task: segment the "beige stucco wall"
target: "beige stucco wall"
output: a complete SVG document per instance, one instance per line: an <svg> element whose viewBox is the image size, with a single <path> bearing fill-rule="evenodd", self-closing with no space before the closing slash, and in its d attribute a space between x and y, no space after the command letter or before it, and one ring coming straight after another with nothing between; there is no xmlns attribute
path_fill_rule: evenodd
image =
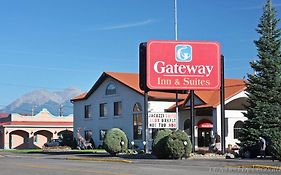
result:
<svg viewBox="0 0 281 175"><path fill-rule="evenodd" d="M43 109L42 111L37 114L33 116L29 116L17 114L15 113L11 114L11 121L36 121L40 122L41 121L58 122L73 122L73 116L72 114L67 116L55 116L50 113L47 109Z"/></svg>
<svg viewBox="0 0 281 175"><path fill-rule="evenodd" d="M11 149L32 148L41 148L48 140L55 139L59 137L59 133L66 130L73 132L73 125L66 124L65 122L73 122L73 115L65 116L54 116L50 114L48 110L44 109L41 112L34 116L25 116L18 114L12 114L9 116L10 120L5 122L12 122L19 121L22 123L16 124L8 124L0 126L0 148L5 149ZM55 122L55 125L47 124L45 122ZM36 124L32 124L31 122L37 122ZM24 122L29 122L28 124L24 124ZM60 121L62 124L60 125ZM39 123L42 122L42 124Z"/></svg>

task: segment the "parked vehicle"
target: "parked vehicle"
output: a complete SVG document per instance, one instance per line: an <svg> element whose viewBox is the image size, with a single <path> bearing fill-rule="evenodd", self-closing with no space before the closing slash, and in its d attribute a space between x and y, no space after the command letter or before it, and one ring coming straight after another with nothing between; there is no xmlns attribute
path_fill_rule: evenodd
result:
<svg viewBox="0 0 281 175"><path fill-rule="evenodd" d="M49 147L62 146L62 140L60 139L54 139L50 140L50 141L45 143L44 145L45 147Z"/></svg>

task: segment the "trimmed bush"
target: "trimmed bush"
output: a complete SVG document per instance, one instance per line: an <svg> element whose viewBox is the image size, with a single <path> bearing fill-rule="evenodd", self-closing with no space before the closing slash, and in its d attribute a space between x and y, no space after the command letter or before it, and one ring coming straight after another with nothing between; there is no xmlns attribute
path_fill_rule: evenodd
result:
<svg viewBox="0 0 281 175"><path fill-rule="evenodd" d="M160 130L156 133L154 141L152 147L152 154L153 154L158 158L162 159L163 158L168 158L169 156L168 152L165 148L166 141L168 137L172 132L170 129L163 129L165 130Z"/></svg>
<svg viewBox="0 0 281 175"><path fill-rule="evenodd" d="M192 145L188 136L185 132L180 130L174 131L172 131L168 129L164 129L164 130L159 131L156 135L153 146L153 154L159 158L168 158L177 159L185 157L189 157L190 154L192 150Z"/></svg>
<svg viewBox="0 0 281 175"><path fill-rule="evenodd" d="M173 132L168 136L166 144L166 150L168 151L169 157L169 158L176 159L182 158L185 157L189 157L190 154L192 150L192 145L188 136L184 131L178 130Z"/></svg>
<svg viewBox="0 0 281 175"><path fill-rule="evenodd" d="M118 153L125 152L128 148L128 140L125 133L121 130L118 128L112 128L106 133L104 141L104 147L107 152L114 156Z"/></svg>

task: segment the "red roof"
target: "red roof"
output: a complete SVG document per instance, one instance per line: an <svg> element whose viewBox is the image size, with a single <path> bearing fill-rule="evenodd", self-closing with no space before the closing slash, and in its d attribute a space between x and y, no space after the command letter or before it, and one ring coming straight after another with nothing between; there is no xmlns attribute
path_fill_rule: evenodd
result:
<svg viewBox="0 0 281 175"><path fill-rule="evenodd" d="M104 72L91 89L88 93L84 93L78 96L73 98L72 101L75 101L87 99L99 86L106 78L110 77L121 83L135 91L143 95L144 93L139 87L139 74L133 73L129 73L111 72ZM175 99L175 93L162 92L150 91L148 94L150 98L157 99ZM187 94L178 94L178 98L183 100L184 99L187 97Z"/></svg>
<svg viewBox="0 0 281 175"><path fill-rule="evenodd" d="M0 126L15 125L28 125L32 126L34 125L38 126L42 125L47 126L45 125L50 126L73 126L73 122L57 122L41 121L12 121L10 122L6 122L0 123Z"/></svg>
<svg viewBox="0 0 281 175"><path fill-rule="evenodd" d="M11 114L7 113L0 113L0 118L4 118L9 116Z"/></svg>
<svg viewBox="0 0 281 175"><path fill-rule="evenodd" d="M126 73L108 72L104 72L88 93L85 93L73 98L72 101L75 101L87 99L99 86L106 78L110 77L125 85L135 91L143 95L143 91L139 88L139 75L135 73ZM196 91L195 90L195 95L202 100L205 104L200 106L201 107L214 107L220 104L220 90L200 90ZM226 100L239 93L246 89L246 84L244 80L238 79L225 79L225 100ZM159 99L159 100L164 99L168 100L169 99L175 99L175 93L158 92L154 91L150 91L148 95L149 95L149 97L156 100ZM183 105L187 102L189 98L188 94L179 94L179 99L186 99L185 101L181 101L179 105Z"/></svg>
<svg viewBox="0 0 281 175"><path fill-rule="evenodd" d="M194 91L196 96L203 101L204 104L198 105L194 107L197 108L204 108L209 107L214 108L218 105L220 104L220 90L208 90L210 91L205 90L201 90L199 91ZM227 100L237 94L245 90L246 88L246 83L244 80L238 79L225 79L225 100ZM179 105L180 106L184 108L185 106L185 105L189 99L189 95L188 98L184 101L180 102ZM169 111L175 109L175 104L168 109ZM189 105L190 104L186 105L189 106Z"/></svg>

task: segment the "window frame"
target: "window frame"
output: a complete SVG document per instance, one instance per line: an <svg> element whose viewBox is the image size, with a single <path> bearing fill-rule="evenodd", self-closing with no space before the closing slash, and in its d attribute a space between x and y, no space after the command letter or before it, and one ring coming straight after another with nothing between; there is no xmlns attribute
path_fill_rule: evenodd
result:
<svg viewBox="0 0 281 175"><path fill-rule="evenodd" d="M100 129L99 132L99 139L100 141L104 141L105 137L106 133L107 135L108 129ZM103 132L105 133L102 133Z"/></svg>
<svg viewBox="0 0 281 175"><path fill-rule="evenodd" d="M93 135L93 134L92 130L88 129L90 130L85 130L84 133L84 137L86 141L90 141ZM91 133L90 135L88 134ZM88 137L89 137L89 138L88 139Z"/></svg>
<svg viewBox="0 0 281 175"><path fill-rule="evenodd" d="M117 93L116 86L114 83L109 83L106 88L105 95L115 95Z"/></svg>
<svg viewBox="0 0 281 175"><path fill-rule="evenodd" d="M133 109L133 139L136 140L142 140L143 138L143 118L142 107L140 103L135 103ZM142 133L139 133L140 132Z"/></svg>
<svg viewBox="0 0 281 175"><path fill-rule="evenodd" d="M89 105L85 105L84 108L84 118L87 119L92 118L92 105L88 104Z"/></svg>
<svg viewBox="0 0 281 175"><path fill-rule="evenodd" d="M113 115L116 116L121 116L122 114L122 102L121 101L117 101L113 103Z"/></svg>
<svg viewBox="0 0 281 175"><path fill-rule="evenodd" d="M234 139L238 139L240 136L240 135L239 131L243 128L244 122L240 120L239 120L235 122L233 126L233 137Z"/></svg>
<svg viewBox="0 0 281 175"><path fill-rule="evenodd" d="M99 108L99 114L100 118L103 118L108 116L107 103L100 103Z"/></svg>

